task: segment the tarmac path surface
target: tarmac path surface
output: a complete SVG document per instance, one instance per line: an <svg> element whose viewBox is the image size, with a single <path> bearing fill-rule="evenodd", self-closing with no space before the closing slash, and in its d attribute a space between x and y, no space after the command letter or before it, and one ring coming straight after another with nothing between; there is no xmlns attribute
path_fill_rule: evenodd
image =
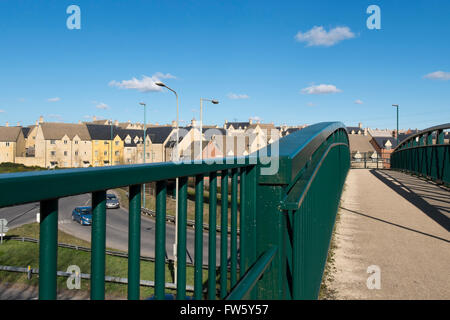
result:
<svg viewBox="0 0 450 320"><path fill-rule="evenodd" d="M339 210L339 220L336 226L335 237L337 248L334 252L333 279L330 285L337 299L450 299L450 190L420 178L390 170L376 170L354 169L349 171Z"/></svg>

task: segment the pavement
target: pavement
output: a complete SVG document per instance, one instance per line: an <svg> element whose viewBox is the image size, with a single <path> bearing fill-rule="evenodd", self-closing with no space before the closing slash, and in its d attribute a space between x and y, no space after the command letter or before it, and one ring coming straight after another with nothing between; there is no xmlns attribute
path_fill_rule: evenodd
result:
<svg viewBox="0 0 450 320"><path fill-rule="evenodd" d="M338 299L450 299L450 191L431 182L396 171L384 170L353 169L349 171L341 201L338 220L335 232L335 239L337 247L334 252L333 274L330 286Z"/></svg>

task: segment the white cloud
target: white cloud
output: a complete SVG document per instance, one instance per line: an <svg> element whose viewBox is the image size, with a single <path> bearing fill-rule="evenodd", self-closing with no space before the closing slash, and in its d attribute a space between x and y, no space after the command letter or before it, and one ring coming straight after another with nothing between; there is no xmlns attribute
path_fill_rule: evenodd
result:
<svg viewBox="0 0 450 320"><path fill-rule="evenodd" d="M315 26L310 30L303 33L300 31L296 34L295 39L299 42L306 42L308 46L326 46L326 47L334 45L341 41L348 39L354 38L355 34L347 27L338 27L331 29L327 32L322 26Z"/></svg>
<svg viewBox="0 0 450 320"><path fill-rule="evenodd" d="M61 100L61 98L57 97L53 97L55 98L51 98L47 99L47 101L52 102L56 102Z"/></svg>
<svg viewBox="0 0 450 320"><path fill-rule="evenodd" d="M341 92L341 90L337 88L335 87L337 86L326 84L321 84L319 85L313 85L309 87L305 88L301 90L301 93L306 94L325 94L336 93Z"/></svg>
<svg viewBox="0 0 450 320"><path fill-rule="evenodd" d="M263 119L258 116L254 116L249 118L251 119L249 120L256 121L262 121Z"/></svg>
<svg viewBox="0 0 450 320"><path fill-rule="evenodd" d="M104 109L109 109L109 106L106 104L102 102L98 103L94 102L96 103L96 108L106 110Z"/></svg>
<svg viewBox="0 0 450 320"><path fill-rule="evenodd" d="M438 71L427 74L427 75L424 76L424 78L438 80L450 80L450 72Z"/></svg>
<svg viewBox="0 0 450 320"><path fill-rule="evenodd" d="M150 77L145 75L144 74L140 80L134 77L130 80L123 80L119 82L114 80L109 82L109 86L114 86L118 87L122 89L132 89L137 90L141 92L157 92L162 91L162 87L157 86L156 83L162 79L175 79L177 78L169 73L165 74L158 72Z"/></svg>
<svg viewBox="0 0 450 320"><path fill-rule="evenodd" d="M358 99L353 102L356 104L363 104L363 101L359 99Z"/></svg>
<svg viewBox="0 0 450 320"><path fill-rule="evenodd" d="M251 98L246 94L240 94L230 93L227 95L229 99L237 100L238 99L246 99Z"/></svg>

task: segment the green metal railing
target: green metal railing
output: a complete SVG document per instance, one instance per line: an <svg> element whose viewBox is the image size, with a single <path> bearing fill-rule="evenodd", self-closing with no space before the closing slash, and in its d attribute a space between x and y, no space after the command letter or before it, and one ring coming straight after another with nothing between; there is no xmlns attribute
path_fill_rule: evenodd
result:
<svg viewBox="0 0 450 320"><path fill-rule="evenodd" d="M450 130L450 123L436 126L423 130L418 133L411 136L401 142L396 148L391 155L391 168L422 176L448 186L450 185L450 146L449 141L445 139L445 130Z"/></svg>
<svg viewBox="0 0 450 320"><path fill-rule="evenodd" d="M344 125L338 122L327 122L313 125L289 135L248 157L223 159L223 163L193 161L189 163L163 163L22 173L0 175L0 207L39 201L41 215L39 253L39 299L57 299L56 279L58 218L58 198L92 192L92 209L91 299L102 300L105 296L106 190L129 185L128 282L128 299L139 299L141 222L141 185L156 180L155 275L155 299L165 299L166 196L168 179L179 178L178 196L177 299L186 299L186 248L187 192L188 178L195 178L195 225L203 226L204 179L209 176L209 225L217 224L217 185L219 176L221 181L220 240L220 256L216 250L217 228L208 228L208 278L203 280L203 227L195 228L194 299L315 299L318 295L340 196L350 162L347 132ZM220 265L217 270L216 257L220 257Z"/></svg>

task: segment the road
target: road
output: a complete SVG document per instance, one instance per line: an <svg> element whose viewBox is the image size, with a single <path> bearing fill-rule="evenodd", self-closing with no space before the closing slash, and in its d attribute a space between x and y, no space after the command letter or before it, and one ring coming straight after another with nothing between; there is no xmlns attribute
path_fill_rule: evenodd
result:
<svg viewBox="0 0 450 320"><path fill-rule="evenodd" d="M83 226L76 222L72 221L71 216L72 210L77 206L89 206L91 199L90 193L74 196L59 199L58 228L62 231L76 237L90 242L91 238L91 226ZM122 208L117 209L107 209L106 218L106 246L109 248L127 252L128 250L128 211ZM16 227L36 221L36 215L39 211L39 203L33 203L0 209L0 218L7 219L10 230ZM149 217L142 216L141 223L141 256L154 257L155 253L154 249L155 237L155 220ZM166 251L169 259L173 259L173 245L175 237L175 225L171 223L167 223L166 228ZM189 254L194 260L194 230L188 227L187 234L187 251L188 249L187 261L190 261ZM208 260L208 234L204 232L203 237L204 248L203 251L203 264L207 264ZM216 260L218 266L220 262L220 237L218 232L216 243ZM230 247L228 243L228 252Z"/></svg>

